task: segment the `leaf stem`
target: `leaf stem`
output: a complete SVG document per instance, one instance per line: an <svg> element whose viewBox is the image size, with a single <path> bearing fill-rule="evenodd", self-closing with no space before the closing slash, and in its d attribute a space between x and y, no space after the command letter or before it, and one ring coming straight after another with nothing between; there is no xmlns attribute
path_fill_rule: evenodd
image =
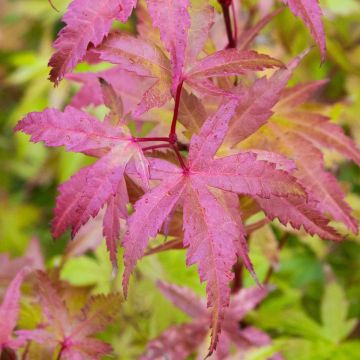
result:
<svg viewBox="0 0 360 360"><path fill-rule="evenodd" d="M175 99L175 104L173 116L169 138L176 136L176 127L179 109L180 103L181 93L183 85L183 81L181 81L178 85L177 87Z"/></svg>
<svg viewBox="0 0 360 360"><path fill-rule="evenodd" d="M178 159L181 166L184 171L188 171L188 169L184 161L182 156L181 156L180 152L177 147L177 146L173 144L172 147L176 154Z"/></svg>
<svg viewBox="0 0 360 360"><path fill-rule="evenodd" d="M230 13L229 8L232 3L232 0L218 0L222 8L223 12L226 30L227 35L228 39L228 44L227 48L234 48L236 47L236 43L234 39L233 34L231 23Z"/></svg>
<svg viewBox="0 0 360 360"><path fill-rule="evenodd" d="M233 22L233 37L235 45L234 47L238 46L237 45L238 33L238 28L236 16L236 11L234 1L231 1L231 7Z"/></svg>
<svg viewBox="0 0 360 360"><path fill-rule="evenodd" d="M138 138L134 138L134 141L137 142L149 142L160 141L172 143L172 139L171 141L170 137L148 137L144 138L140 137Z"/></svg>

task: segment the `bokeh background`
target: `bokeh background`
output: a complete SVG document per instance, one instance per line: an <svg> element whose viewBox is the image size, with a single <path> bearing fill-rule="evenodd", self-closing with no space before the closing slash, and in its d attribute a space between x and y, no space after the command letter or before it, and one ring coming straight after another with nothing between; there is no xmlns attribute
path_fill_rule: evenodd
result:
<svg viewBox="0 0 360 360"><path fill-rule="evenodd" d="M63 261L61 277L75 286L88 288L92 293L105 292L119 288L120 280L111 278L111 266L96 223L85 229L81 236L94 238L94 250L86 253L69 250L69 236L64 236L56 242L52 239L49 230L58 185L92 160L78 154L70 154L60 149L47 149L41 144L30 143L28 137L13 133L13 126L28 112L42 110L47 107L63 108L76 90L76 85L65 80L56 88L47 80L48 74L47 62L52 53L51 45L62 24L60 19L70 1L52 0L60 12L53 11L47 0L0 0L0 253L6 253L13 258L24 256L33 237L39 240L47 267L57 266ZM272 279L278 290L259 310L248 316L252 322L272 335L275 340L273 346L283 348L287 358L296 360L327 359L337 360L360 359L360 238L350 234L342 244L328 243L316 238L291 234L280 255L271 253L271 245L280 234L274 226L267 226L253 235L259 240L252 242L251 255L260 278L265 274L272 256L280 256L280 264ZM360 2L356 0L321 0L327 36L328 58L320 67L318 50L313 50L296 72L292 82L328 79L329 81L320 97L325 112L360 144ZM120 321L101 336L113 345L117 359L134 359L144 348L147 341L157 335L169 325L185 321L187 317L172 306L156 289L155 282L159 278L190 287L200 294L204 294L204 287L199 284L196 268L185 269L184 252L173 251L148 257L140 263L136 283L129 299L122 307ZM286 9L262 31L254 47L285 62L295 56L311 43L311 38L301 22ZM327 166L333 170L349 194L347 199L354 209L356 218L360 219L360 171L357 166L338 157L332 153L326 153ZM238 24L244 24L250 11L266 12L273 1L242 1L243 11ZM129 31L134 31L136 19L134 15L125 27ZM0 287L5 287L7 282L0 265ZM75 71L89 71L89 65L80 64ZM249 359L265 359L266 355L253 353ZM22 318L26 319L31 309L22 308ZM101 109L89 109L95 113L105 111ZM64 252L71 255L64 261ZM261 11L256 7L261 2ZM251 284L251 279L246 279L246 283Z"/></svg>

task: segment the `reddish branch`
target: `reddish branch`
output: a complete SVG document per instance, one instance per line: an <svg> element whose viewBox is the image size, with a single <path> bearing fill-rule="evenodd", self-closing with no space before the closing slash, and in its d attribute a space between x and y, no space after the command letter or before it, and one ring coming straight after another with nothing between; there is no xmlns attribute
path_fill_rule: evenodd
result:
<svg viewBox="0 0 360 360"><path fill-rule="evenodd" d="M139 137L141 138L134 138L134 141L137 142L153 142L158 141L167 142L171 143L170 137L147 137L143 138Z"/></svg>
<svg viewBox="0 0 360 360"><path fill-rule="evenodd" d="M170 132L168 137L156 137L134 138L134 142L155 142L159 141L162 142L166 142L169 144L151 145L153 146L144 147L143 150L144 151L154 150L164 148L172 148L176 154L180 164L184 171L187 171L188 169L181 154L177 144L176 126L177 122L180 104L181 93L183 84L182 80L177 87L175 98L175 103L172 121Z"/></svg>
<svg viewBox="0 0 360 360"><path fill-rule="evenodd" d="M234 37L233 31L231 23L230 12L230 7L232 7L233 13L233 17L235 18L234 6L232 4L232 0L218 0L218 1L222 8L225 23L226 31L228 39L228 44L227 48L236 48L236 40ZM236 27L236 25L234 22L234 26ZM235 30L236 34L237 30Z"/></svg>

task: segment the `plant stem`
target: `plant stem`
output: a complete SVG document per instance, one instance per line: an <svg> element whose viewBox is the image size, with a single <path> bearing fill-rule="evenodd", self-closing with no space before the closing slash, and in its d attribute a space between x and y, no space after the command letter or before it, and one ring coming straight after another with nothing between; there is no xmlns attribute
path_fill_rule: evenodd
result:
<svg viewBox="0 0 360 360"><path fill-rule="evenodd" d="M172 147L176 154L180 164L183 170L187 171L188 169L181 155L179 150L178 149L176 145L172 145Z"/></svg>
<svg viewBox="0 0 360 360"><path fill-rule="evenodd" d="M175 99L175 104L173 116L169 138L175 137L176 139L176 126L179 109L180 103L181 94L183 83L183 81L181 81L178 85L177 87Z"/></svg>
<svg viewBox="0 0 360 360"><path fill-rule="evenodd" d="M147 137L145 138L134 138L134 141L137 142L149 142L160 141L167 142L171 143L172 142L170 138L168 137Z"/></svg>
<svg viewBox="0 0 360 360"><path fill-rule="evenodd" d="M226 30L227 35L228 39L228 44L227 48L234 48L236 47L236 43L234 39L232 29L230 15L229 8L232 2L232 0L218 0L222 8L223 12Z"/></svg>
<svg viewBox="0 0 360 360"><path fill-rule="evenodd" d="M236 15L236 11L234 3L234 1L231 2L231 6L233 21L233 28L234 26L233 33L233 37L235 45L234 47L238 46L237 45L238 33L238 29Z"/></svg>

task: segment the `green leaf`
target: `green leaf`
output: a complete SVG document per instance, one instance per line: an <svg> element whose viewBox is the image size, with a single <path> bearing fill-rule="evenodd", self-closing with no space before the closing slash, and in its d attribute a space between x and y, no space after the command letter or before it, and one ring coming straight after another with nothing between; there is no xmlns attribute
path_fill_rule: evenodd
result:
<svg viewBox="0 0 360 360"><path fill-rule="evenodd" d="M322 302L321 309L321 316L324 329L324 333L328 338L331 341L338 343L347 337L351 332L356 324L356 320L347 320L347 317L349 306L344 290L338 283L334 282L327 284Z"/></svg>

